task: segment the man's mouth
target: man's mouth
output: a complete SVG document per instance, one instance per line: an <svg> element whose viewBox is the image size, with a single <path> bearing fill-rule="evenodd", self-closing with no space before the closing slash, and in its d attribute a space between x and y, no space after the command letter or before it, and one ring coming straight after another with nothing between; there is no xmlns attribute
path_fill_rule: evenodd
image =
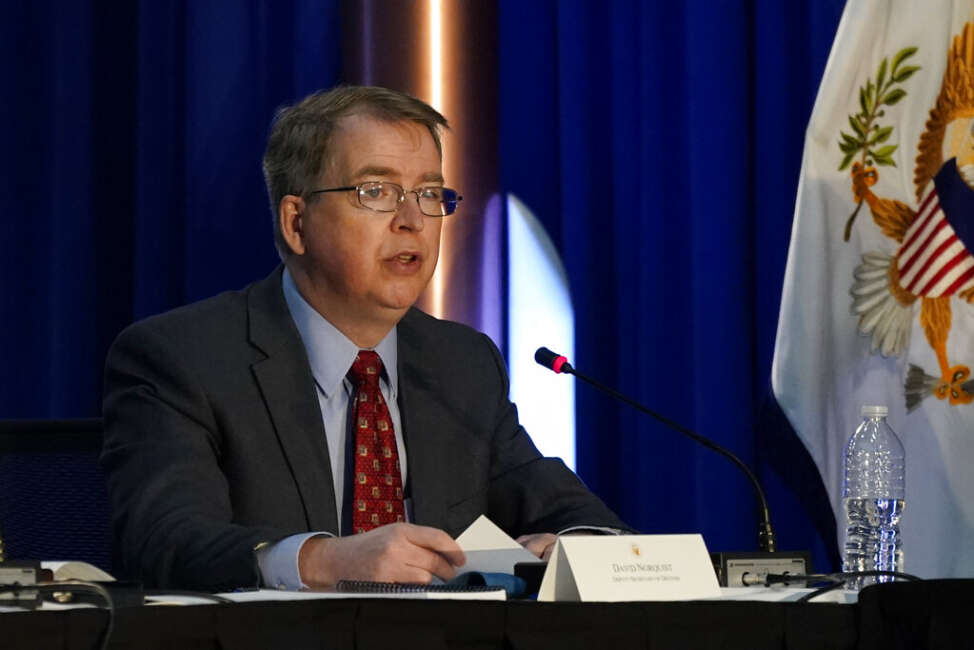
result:
<svg viewBox="0 0 974 650"><path fill-rule="evenodd" d="M397 273L414 273L423 267L423 255L418 251L403 251L386 258L386 263L390 265L390 269Z"/></svg>

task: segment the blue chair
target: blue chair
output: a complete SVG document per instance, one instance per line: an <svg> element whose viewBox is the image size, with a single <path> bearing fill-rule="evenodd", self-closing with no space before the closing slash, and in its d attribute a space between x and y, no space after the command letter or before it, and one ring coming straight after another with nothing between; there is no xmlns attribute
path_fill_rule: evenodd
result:
<svg viewBox="0 0 974 650"><path fill-rule="evenodd" d="M112 552L109 505L104 476L98 464L104 428L100 419L75 419L71 420L0 420L0 536L4 544L4 555L6 560L83 560L112 573Z"/></svg>

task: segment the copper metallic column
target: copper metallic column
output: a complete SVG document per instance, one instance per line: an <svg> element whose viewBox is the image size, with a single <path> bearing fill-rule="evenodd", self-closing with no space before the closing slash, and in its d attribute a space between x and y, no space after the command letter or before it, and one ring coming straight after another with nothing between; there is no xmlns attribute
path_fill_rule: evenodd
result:
<svg viewBox="0 0 974 650"><path fill-rule="evenodd" d="M501 303L501 202L498 197L497 76L497 10L494 1L456 0L347 0L343 5L343 78L347 83L385 86L409 93L432 105L449 119L451 131L444 136L444 172L447 184L460 190L464 198L457 213L445 219L438 270L418 306L434 315L464 322L488 332L499 343L503 310Z"/></svg>

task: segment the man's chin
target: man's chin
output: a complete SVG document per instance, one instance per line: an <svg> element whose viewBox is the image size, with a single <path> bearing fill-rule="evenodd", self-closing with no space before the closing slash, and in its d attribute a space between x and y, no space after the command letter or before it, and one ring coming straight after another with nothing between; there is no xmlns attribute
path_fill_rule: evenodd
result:
<svg viewBox="0 0 974 650"><path fill-rule="evenodd" d="M429 283L428 277L423 280L417 277L407 282L389 282L381 293L377 296L379 304L392 311L405 311L419 300Z"/></svg>
<svg viewBox="0 0 974 650"><path fill-rule="evenodd" d="M398 319L405 315L409 308L415 305L419 298L419 294L411 298L401 296L394 299L390 299L386 300L381 303L381 309L391 318Z"/></svg>
<svg viewBox="0 0 974 650"><path fill-rule="evenodd" d="M400 319L418 300L421 292L413 291L403 292L389 293L375 297L372 303L372 310L375 315L381 315L382 320L387 320L394 321Z"/></svg>

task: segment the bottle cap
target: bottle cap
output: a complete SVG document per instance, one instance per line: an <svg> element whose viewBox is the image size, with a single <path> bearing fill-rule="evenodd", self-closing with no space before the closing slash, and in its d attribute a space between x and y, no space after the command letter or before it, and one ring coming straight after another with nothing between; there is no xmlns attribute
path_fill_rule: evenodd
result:
<svg viewBox="0 0 974 650"><path fill-rule="evenodd" d="M888 407L884 405L862 405L860 412L862 417L886 417L888 414Z"/></svg>

